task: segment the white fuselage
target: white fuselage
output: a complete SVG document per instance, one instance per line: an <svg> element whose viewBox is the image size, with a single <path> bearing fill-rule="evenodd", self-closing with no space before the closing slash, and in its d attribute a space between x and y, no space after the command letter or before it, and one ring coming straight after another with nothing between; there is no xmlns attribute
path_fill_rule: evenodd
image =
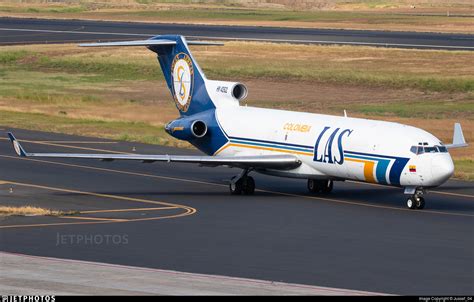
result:
<svg viewBox="0 0 474 302"><path fill-rule="evenodd" d="M451 158L439 139L427 132L418 128L397 123L355 118L238 106L216 108L216 117L229 142L217 151L214 155L264 155L280 153L297 155L302 162L301 167L288 171L260 171L270 174L288 177L346 179L400 186L425 187L439 186L453 174L454 166ZM428 148L424 153L413 151L418 148ZM435 145L443 149L443 153Z"/></svg>

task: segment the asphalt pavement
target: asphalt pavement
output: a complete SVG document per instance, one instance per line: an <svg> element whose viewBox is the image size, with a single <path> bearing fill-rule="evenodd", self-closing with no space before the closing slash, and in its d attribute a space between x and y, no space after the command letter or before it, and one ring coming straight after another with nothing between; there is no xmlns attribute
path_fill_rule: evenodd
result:
<svg viewBox="0 0 474 302"><path fill-rule="evenodd" d="M427 194L425 210L407 210L402 189L350 182L336 182L333 194L320 196L308 194L304 180L287 179L254 174L258 189L254 196L229 196L227 182L238 170L226 168L211 168L182 164L41 159L24 159L17 157L5 134L0 141L0 204L5 205L32 205L65 211L71 215L59 216L6 217L0 221L0 250L6 252L205 274L236 277L393 294L428 295L472 295L474 291L474 185L470 182L452 180ZM33 152L131 152L151 154L196 154L196 151L149 145L13 129L27 150Z"/></svg>
<svg viewBox="0 0 474 302"><path fill-rule="evenodd" d="M235 26L189 24L125 22L78 20L33 19L20 18L0 18L0 45L30 44L45 43L69 43L147 39L155 35L170 34L176 34L185 35L188 39L209 40L236 40L315 44L330 44L405 48L428 49L474 50L474 35L441 33L384 31L370 30L352 30L305 28Z"/></svg>

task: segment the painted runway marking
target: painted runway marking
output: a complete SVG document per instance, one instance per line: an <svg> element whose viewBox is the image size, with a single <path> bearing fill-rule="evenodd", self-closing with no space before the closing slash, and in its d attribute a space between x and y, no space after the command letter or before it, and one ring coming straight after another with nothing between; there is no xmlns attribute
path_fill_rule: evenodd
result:
<svg viewBox="0 0 474 302"><path fill-rule="evenodd" d="M62 144L117 144L117 142L99 141L53 141L55 140L51 141L45 140L47 141L36 141L34 142L43 143ZM8 141L8 138L4 138L7 139Z"/></svg>
<svg viewBox="0 0 474 302"><path fill-rule="evenodd" d="M98 210L84 211L80 211L79 214L86 214L103 213L107 213L124 212L143 211L151 211L162 210L177 209L180 207L159 207L157 208L133 208L123 209L103 210Z"/></svg>
<svg viewBox="0 0 474 302"><path fill-rule="evenodd" d="M33 140L35 141L27 140L20 140L24 142L35 143L51 143L70 144L116 144L119 142L113 141L85 141L65 140ZM4 137L0 137L0 140L5 140L9 141L9 138Z"/></svg>
<svg viewBox="0 0 474 302"><path fill-rule="evenodd" d="M237 38L227 37L205 36L186 36L187 38L196 39L216 40L239 41L268 42L285 43L321 44L347 45L364 46L393 47L431 48L435 49L474 50L474 47L470 46L439 45L425 44L395 43L371 42L336 41L328 40L309 40L287 39L276 39L254 38ZM0 28L0 31L29 32L56 33L81 34L103 35L124 36L130 36L153 37L153 34L120 33L114 32L100 32L78 31L45 30L37 29L2 28ZM74 43L74 40L69 42Z"/></svg>
<svg viewBox="0 0 474 302"><path fill-rule="evenodd" d="M114 222L121 222L128 221L130 220L124 219L119 219L101 218L90 217L72 216L58 216L58 218L70 219L89 220L107 221Z"/></svg>
<svg viewBox="0 0 474 302"><path fill-rule="evenodd" d="M15 182L14 181L2 180L1 183L54 191L71 193L88 196L92 196L118 200L161 205L164 207L154 208L115 209L92 211L84 211L79 214L90 214L96 212L108 212L145 211L153 209L154 210L163 210L180 209L185 211L182 213L153 217L130 219L119 219L94 217L72 216L59 216L56 218L67 219L91 220L95 221L81 222L51 223L16 225L8 225L0 226L0 229L11 228L49 226L85 224L112 223L120 223L142 221L168 219L188 216L198 212L195 208L183 205L159 201L121 196L75 190L38 185L34 184Z"/></svg>
<svg viewBox="0 0 474 302"><path fill-rule="evenodd" d="M256 189L256 191L278 195L295 197L315 200L319 200L336 203L375 208L404 211L414 213L420 213L444 215L467 217L474 217L474 215L469 214L435 211L431 210L415 211L410 209L387 206L372 204L329 198L314 196L294 194L260 189ZM208 182L191 180L182 178L171 177L148 174L101 168L91 166L67 164L51 161L40 160L10 156L0 155L0 157L4 157L22 160L26 160L50 164L66 166L87 169L130 175L176 181L210 185L224 187L228 187L228 185Z"/></svg>
<svg viewBox="0 0 474 302"><path fill-rule="evenodd" d="M42 163L51 164L69 167L79 168L99 171L117 173L121 174L137 176L153 178L179 181L200 184L212 185L213 186L228 187L228 185L216 183L195 180L179 178L166 176L162 176L150 174L135 172L119 170L89 166L81 165L50 161L28 158L20 157L16 156L0 155L0 157L13 159L18 160L24 160Z"/></svg>
<svg viewBox="0 0 474 302"><path fill-rule="evenodd" d="M103 32L78 31L74 31L56 30L33 29L31 29L9 28L0 28L1 31L5 31L24 32L32 32L53 33L61 33L82 34L88 34L107 35L128 36L136 36L151 37L154 35L152 34L147 34L125 33Z"/></svg>
<svg viewBox="0 0 474 302"><path fill-rule="evenodd" d="M214 40L242 41L261 42L291 43L314 44L326 44L343 45L366 46L393 47L403 47L424 48L445 49L474 50L474 47L468 46L455 46L451 45L445 46L441 45L421 44L395 43L389 43L367 42L351 42L323 40L307 40L285 39L274 39L252 38L232 38L222 37L200 36L185 36L188 38L194 38Z"/></svg>

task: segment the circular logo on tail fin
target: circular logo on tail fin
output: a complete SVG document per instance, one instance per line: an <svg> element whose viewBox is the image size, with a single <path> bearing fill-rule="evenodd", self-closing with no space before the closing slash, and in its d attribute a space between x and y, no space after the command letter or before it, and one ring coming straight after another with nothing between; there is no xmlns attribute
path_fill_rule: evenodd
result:
<svg viewBox="0 0 474 302"><path fill-rule="evenodd" d="M180 53L175 56L171 66L173 95L176 105L180 111L185 112L187 111L191 102L192 97L192 93L194 81L194 74L192 61L190 57L185 53Z"/></svg>
<svg viewBox="0 0 474 302"><path fill-rule="evenodd" d="M21 155L21 150L19 144L15 139L13 142L14 149L17 154L17 155Z"/></svg>

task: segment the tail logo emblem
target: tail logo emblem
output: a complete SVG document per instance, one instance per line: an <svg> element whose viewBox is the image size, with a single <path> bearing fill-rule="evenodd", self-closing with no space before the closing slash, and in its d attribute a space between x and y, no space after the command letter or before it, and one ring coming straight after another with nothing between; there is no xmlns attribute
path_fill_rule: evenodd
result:
<svg viewBox="0 0 474 302"><path fill-rule="evenodd" d="M18 143L15 139L15 141L13 141L13 145L16 153L19 155L20 155L21 151L20 153L20 148Z"/></svg>
<svg viewBox="0 0 474 302"><path fill-rule="evenodd" d="M192 61L190 57L185 53L178 53L175 57L172 63L171 70L172 72L173 94L176 105L180 111L185 112L187 111L191 102L192 97L192 93L194 81L194 74Z"/></svg>

